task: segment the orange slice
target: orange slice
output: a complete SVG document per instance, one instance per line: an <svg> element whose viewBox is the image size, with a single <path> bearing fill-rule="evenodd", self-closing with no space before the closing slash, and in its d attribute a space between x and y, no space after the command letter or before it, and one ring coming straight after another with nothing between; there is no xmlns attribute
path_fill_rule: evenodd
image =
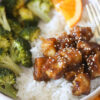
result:
<svg viewBox="0 0 100 100"><path fill-rule="evenodd" d="M69 27L71 27L75 26L80 19L82 14L82 0L52 0L55 7L58 12L61 12L64 16L66 20Z"/></svg>

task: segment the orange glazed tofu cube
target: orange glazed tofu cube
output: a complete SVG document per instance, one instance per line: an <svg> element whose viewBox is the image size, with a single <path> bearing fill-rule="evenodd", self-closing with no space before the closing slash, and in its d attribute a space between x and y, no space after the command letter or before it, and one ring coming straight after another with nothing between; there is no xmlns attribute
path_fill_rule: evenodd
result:
<svg viewBox="0 0 100 100"><path fill-rule="evenodd" d="M34 73L34 79L38 81L45 81L49 80L49 79L46 74L44 69L43 68L45 63L47 59L46 57L39 57L41 58L36 58L35 60Z"/></svg>
<svg viewBox="0 0 100 100"><path fill-rule="evenodd" d="M95 78L99 76L100 76L100 50L99 52L95 53L97 54L91 55L87 58L87 61L88 69L91 75L91 78Z"/></svg>
<svg viewBox="0 0 100 100"><path fill-rule="evenodd" d="M43 42L41 46L42 47L42 51L45 57L46 56L54 56L55 55L57 50L56 49L56 39L54 38L51 38L47 39L42 39Z"/></svg>
<svg viewBox="0 0 100 100"><path fill-rule="evenodd" d="M72 91L74 95L79 96L83 94L88 94L90 91L90 80L88 76L89 75L82 73L84 74L78 74L75 78L73 82L73 90Z"/></svg>

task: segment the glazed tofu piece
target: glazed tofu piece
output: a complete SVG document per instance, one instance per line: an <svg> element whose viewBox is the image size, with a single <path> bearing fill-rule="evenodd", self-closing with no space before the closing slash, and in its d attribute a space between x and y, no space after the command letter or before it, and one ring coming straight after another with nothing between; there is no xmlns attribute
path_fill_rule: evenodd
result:
<svg viewBox="0 0 100 100"><path fill-rule="evenodd" d="M45 57L46 55L47 57L52 56L50 57L54 56L57 50L56 49L56 42L57 42L55 38L43 39L42 37L42 46L41 44L42 51Z"/></svg>
<svg viewBox="0 0 100 100"><path fill-rule="evenodd" d="M100 50L99 52L95 53L97 54L91 55L87 58L87 62L89 73L90 71L91 78L95 78L100 76Z"/></svg>
<svg viewBox="0 0 100 100"><path fill-rule="evenodd" d="M58 47L58 49L62 49L68 47L75 47L76 45L74 38L73 38L69 35L66 34L68 33L64 33L64 34L60 36L57 40L59 44Z"/></svg>
<svg viewBox="0 0 100 100"><path fill-rule="evenodd" d="M73 48L69 47L71 48L65 48L61 50L58 51L57 55L65 58L67 63L68 66L69 64L69 69L73 69L74 68L78 65L81 64L82 60L82 56L81 52L77 49Z"/></svg>
<svg viewBox="0 0 100 100"><path fill-rule="evenodd" d="M77 45L77 49L78 49L84 54L82 55L87 56L91 54L93 48L88 42L84 41L78 41ZM85 58L86 58L87 57L85 57Z"/></svg>
<svg viewBox="0 0 100 100"><path fill-rule="evenodd" d="M45 68L47 76L52 79L58 79L62 77L64 75L66 67L67 67L66 63L66 59L62 57L56 57L58 56L54 57L51 58L51 56L47 61L45 65L46 70Z"/></svg>
<svg viewBox="0 0 100 100"><path fill-rule="evenodd" d="M73 82L72 81L74 80L76 76L76 72L74 71L69 71L71 72L66 72L64 76L66 80Z"/></svg>
<svg viewBox="0 0 100 100"><path fill-rule="evenodd" d="M90 54L91 50L93 52L99 51L100 49L100 45L96 44L98 43L92 42L82 41L78 41L77 45L77 49L81 50L82 52L83 53Z"/></svg>
<svg viewBox="0 0 100 100"><path fill-rule="evenodd" d="M71 31L71 36L75 38L75 40L82 40L89 41L93 36L91 28L87 27L82 27L76 26L78 27L74 27Z"/></svg>
<svg viewBox="0 0 100 100"><path fill-rule="evenodd" d="M82 73L84 74L78 74L75 78L73 82L73 90L72 91L74 95L79 96L83 94L88 94L90 91L90 80L88 76L89 75Z"/></svg>
<svg viewBox="0 0 100 100"><path fill-rule="evenodd" d="M77 45L77 49L79 49L82 53L84 56L84 58L86 58L90 55L96 53L98 51L100 51L100 47L97 43L91 42L82 41L78 41Z"/></svg>
<svg viewBox="0 0 100 100"><path fill-rule="evenodd" d="M44 69L44 65L47 59L46 57L39 57L41 58L36 58L35 61L34 71L33 76L34 74L34 79L38 81L48 81L49 79L46 74Z"/></svg>
<svg viewBox="0 0 100 100"><path fill-rule="evenodd" d="M82 65L70 71L66 72L64 76L66 80L71 81L73 81L78 74L80 74L84 73L84 65Z"/></svg>

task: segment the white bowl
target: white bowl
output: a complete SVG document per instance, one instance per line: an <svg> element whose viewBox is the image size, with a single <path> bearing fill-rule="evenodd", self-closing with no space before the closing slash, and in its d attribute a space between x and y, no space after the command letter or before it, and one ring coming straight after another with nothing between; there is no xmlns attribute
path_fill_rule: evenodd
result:
<svg viewBox="0 0 100 100"><path fill-rule="evenodd" d="M98 87L98 88L87 96L81 99L82 100L93 100L96 96L100 95L100 87Z"/></svg>

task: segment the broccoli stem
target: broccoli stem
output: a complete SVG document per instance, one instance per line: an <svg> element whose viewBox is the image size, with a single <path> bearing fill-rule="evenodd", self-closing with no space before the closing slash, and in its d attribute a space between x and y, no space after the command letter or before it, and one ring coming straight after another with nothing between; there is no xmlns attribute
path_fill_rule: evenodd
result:
<svg viewBox="0 0 100 100"><path fill-rule="evenodd" d="M11 85L7 84L4 86L0 86L0 92L10 97L15 99L16 98L17 90Z"/></svg>
<svg viewBox="0 0 100 100"><path fill-rule="evenodd" d="M7 68L11 70L17 75L19 75L21 72L21 68L16 64L15 64L9 56L3 56L5 57L0 57L0 67L2 67Z"/></svg>
<svg viewBox="0 0 100 100"><path fill-rule="evenodd" d="M0 6L0 23L5 30L10 31L11 31L11 29L8 22L6 17L5 8L2 6Z"/></svg>

